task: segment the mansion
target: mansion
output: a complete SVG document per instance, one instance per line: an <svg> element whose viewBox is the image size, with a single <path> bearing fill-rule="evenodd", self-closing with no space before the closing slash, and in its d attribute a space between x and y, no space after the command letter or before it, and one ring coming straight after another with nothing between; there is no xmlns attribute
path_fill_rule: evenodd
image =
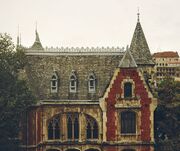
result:
<svg viewBox="0 0 180 151"><path fill-rule="evenodd" d="M22 142L22 149L25 151L154 151L154 111L157 105L157 99L153 97L154 66L155 64L153 60L143 31L138 17L137 23L131 43L129 48L124 49L116 48L43 48L37 30L35 41L31 48L26 49L25 52L28 62L24 69L21 72L20 77L26 80L32 92L38 100L37 104L29 108L26 114L26 119L22 125L22 131L20 135Z"/></svg>

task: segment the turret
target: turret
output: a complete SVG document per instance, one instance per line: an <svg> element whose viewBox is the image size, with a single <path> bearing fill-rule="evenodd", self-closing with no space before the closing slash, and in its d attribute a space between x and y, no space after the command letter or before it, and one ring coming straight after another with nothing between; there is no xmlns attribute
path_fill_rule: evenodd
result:
<svg viewBox="0 0 180 151"><path fill-rule="evenodd" d="M39 35L37 31L37 29L36 27L35 34L36 35L34 44L32 45L30 49L35 50L43 50L43 47L40 41Z"/></svg>

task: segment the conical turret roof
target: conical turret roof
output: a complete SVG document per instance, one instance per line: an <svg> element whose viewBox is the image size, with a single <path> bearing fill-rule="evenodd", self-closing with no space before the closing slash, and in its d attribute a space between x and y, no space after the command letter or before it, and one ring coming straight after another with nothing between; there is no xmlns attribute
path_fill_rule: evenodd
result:
<svg viewBox="0 0 180 151"><path fill-rule="evenodd" d="M152 59L152 58L147 42L142 28L139 20L139 16L138 15L138 20L133 36L130 47L130 50L138 66L139 65L154 65L154 63Z"/></svg>
<svg viewBox="0 0 180 151"><path fill-rule="evenodd" d="M119 64L119 67L122 68L136 68L137 66L137 65L130 51L128 50L130 49L127 49L124 55Z"/></svg>
<svg viewBox="0 0 180 151"><path fill-rule="evenodd" d="M42 44L41 44L38 32L37 31L36 29L35 34L36 34L35 41L31 48L29 49L38 50L43 50Z"/></svg>

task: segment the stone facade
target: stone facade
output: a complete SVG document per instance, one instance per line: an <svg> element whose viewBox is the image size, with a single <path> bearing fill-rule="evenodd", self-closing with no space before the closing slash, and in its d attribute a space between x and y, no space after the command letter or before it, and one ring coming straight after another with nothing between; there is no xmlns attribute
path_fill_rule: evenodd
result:
<svg viewBox="0 0 180 151"><path fill-rule="evenodd" d="M136 64L137 58L131 54L132 50L127 48L126 52L122 51L118 48L101 48L81 49L75 49L79 51L73 51L74 49L65 48L56 50L52 49L51 50L42 48L37 30L35 43L39 44L37 50L34 43L30 49L26 50L26 54L28 63L22 72L20 76L28 82L30 88L38 100L37 105L33 106L27 111L26 118L22 125L21 139L23 140L22 149L28 151L154 151L154 111L158 101L152 96L150 83L148 84L149 80L145 74L151 74L153 67L152 60L146 60L146 63ZM140 28L134 33L142 32ZM140 44L139 49L145 51ZM137 37L141 40L146 37ZM130 48L134 48L133 43Z"/></svg>

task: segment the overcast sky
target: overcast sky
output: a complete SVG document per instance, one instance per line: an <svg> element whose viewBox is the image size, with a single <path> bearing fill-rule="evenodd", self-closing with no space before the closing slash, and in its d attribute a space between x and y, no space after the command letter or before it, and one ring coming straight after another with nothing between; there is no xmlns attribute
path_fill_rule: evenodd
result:
<svg viewBox="0 0 180 151"><path fill-rule="evenodd" d="M22 41L21 39L23 45L28 47L33 44L35 37L35 22L37 21L37 26L41 41L43 46L64 47L86 47L97 46L102 47L113 46L126 47L126 45L130 44L137 21L137 8L140 7L140 21L142 26L148 43L151 50L151 52L172 50L180 52L180 0L0 0L0 32L8 32L12 37L15 42L18 30L18 24L19 24Z"/></svg>

